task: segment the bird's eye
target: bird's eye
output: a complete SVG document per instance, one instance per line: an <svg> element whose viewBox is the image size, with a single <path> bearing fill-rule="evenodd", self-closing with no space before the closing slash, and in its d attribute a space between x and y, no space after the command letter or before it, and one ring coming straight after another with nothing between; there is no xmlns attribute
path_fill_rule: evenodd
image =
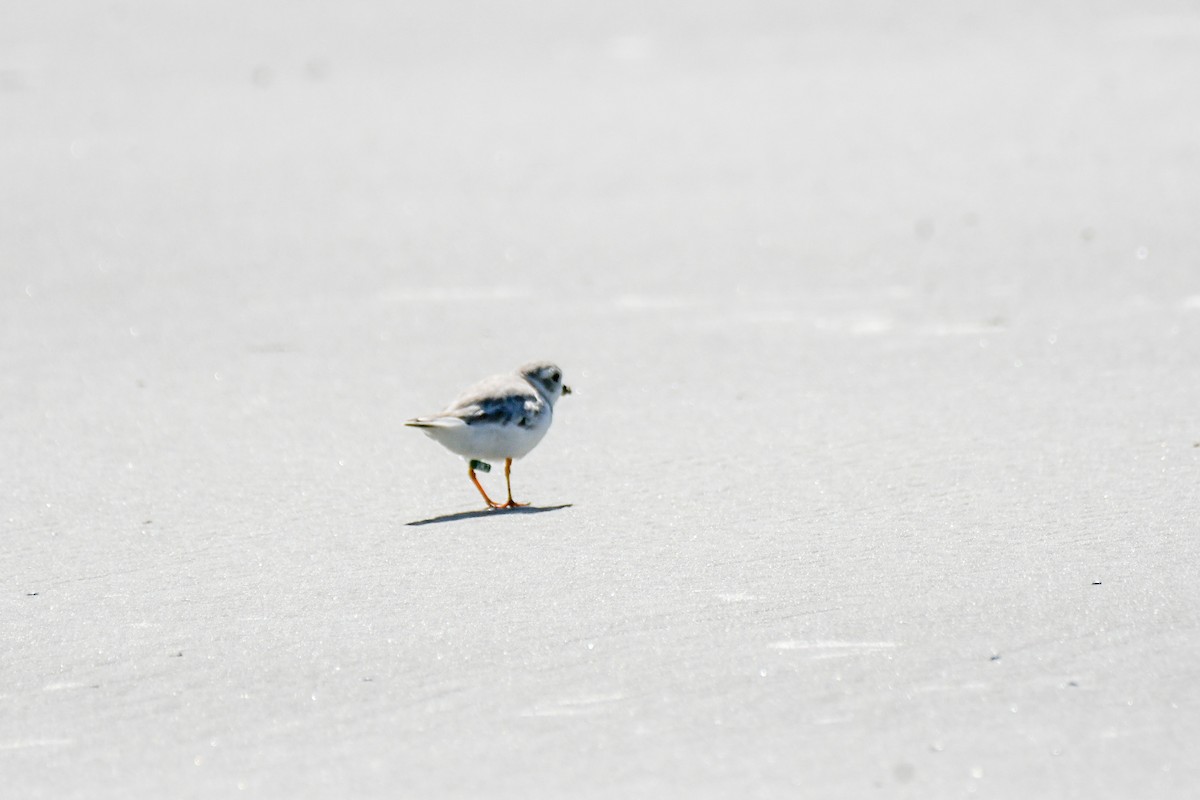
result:
<svg viewBox="0 0 1200 800"><path fill-rule="evenodd" d="M561 380L561 374L557 371L552 371L549 376L550 382L556 383Z"/></svg>

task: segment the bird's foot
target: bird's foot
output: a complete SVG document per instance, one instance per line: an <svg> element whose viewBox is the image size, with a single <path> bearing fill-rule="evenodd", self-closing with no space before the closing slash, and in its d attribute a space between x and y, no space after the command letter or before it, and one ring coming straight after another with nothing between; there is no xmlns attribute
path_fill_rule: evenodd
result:
<svg viewBox="0 0 1200 800"><path fill-rule="evenodd" d="M509 509L529 506L531 504L517 502L509 498L506 503L494 505L493 508L500 509Z"/></svg>

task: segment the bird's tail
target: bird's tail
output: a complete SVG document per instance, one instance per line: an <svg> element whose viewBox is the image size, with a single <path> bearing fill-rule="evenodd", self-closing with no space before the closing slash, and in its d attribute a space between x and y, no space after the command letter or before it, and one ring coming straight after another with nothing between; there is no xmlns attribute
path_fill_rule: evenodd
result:
<svg viewBox="0 0 1200 800"><path fill-rule="evenodd" d="M451 418L441 417L418 417L404 421L406 426L421 428L435 428L452 427L462 422Z"/></svg>

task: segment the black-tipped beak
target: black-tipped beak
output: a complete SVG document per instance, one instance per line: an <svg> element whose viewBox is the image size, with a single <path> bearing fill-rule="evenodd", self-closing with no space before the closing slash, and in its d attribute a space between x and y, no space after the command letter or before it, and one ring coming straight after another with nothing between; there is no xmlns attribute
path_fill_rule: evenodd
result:
<svg viewBox="0 0 1200 800"><path fill-rule="evenodd" d="M562 394L567 395L572 394L572 390L570 386L564 385L562 389Z"/></svg>

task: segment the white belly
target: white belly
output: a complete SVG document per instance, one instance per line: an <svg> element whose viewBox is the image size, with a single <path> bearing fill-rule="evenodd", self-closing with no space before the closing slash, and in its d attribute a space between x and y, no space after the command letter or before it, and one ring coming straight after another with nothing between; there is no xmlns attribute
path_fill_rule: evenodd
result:
<svg viewBox="0 0 1200 800"><path fill-rule="evenodd" d="M522 427L516 424L488 424L470 425L460 422L422 429L428 435L453 452L462 456L486 461L511 458L516 459L522 458L538 444L548 430L550 419L548 414L529 427Z"/></svg>

